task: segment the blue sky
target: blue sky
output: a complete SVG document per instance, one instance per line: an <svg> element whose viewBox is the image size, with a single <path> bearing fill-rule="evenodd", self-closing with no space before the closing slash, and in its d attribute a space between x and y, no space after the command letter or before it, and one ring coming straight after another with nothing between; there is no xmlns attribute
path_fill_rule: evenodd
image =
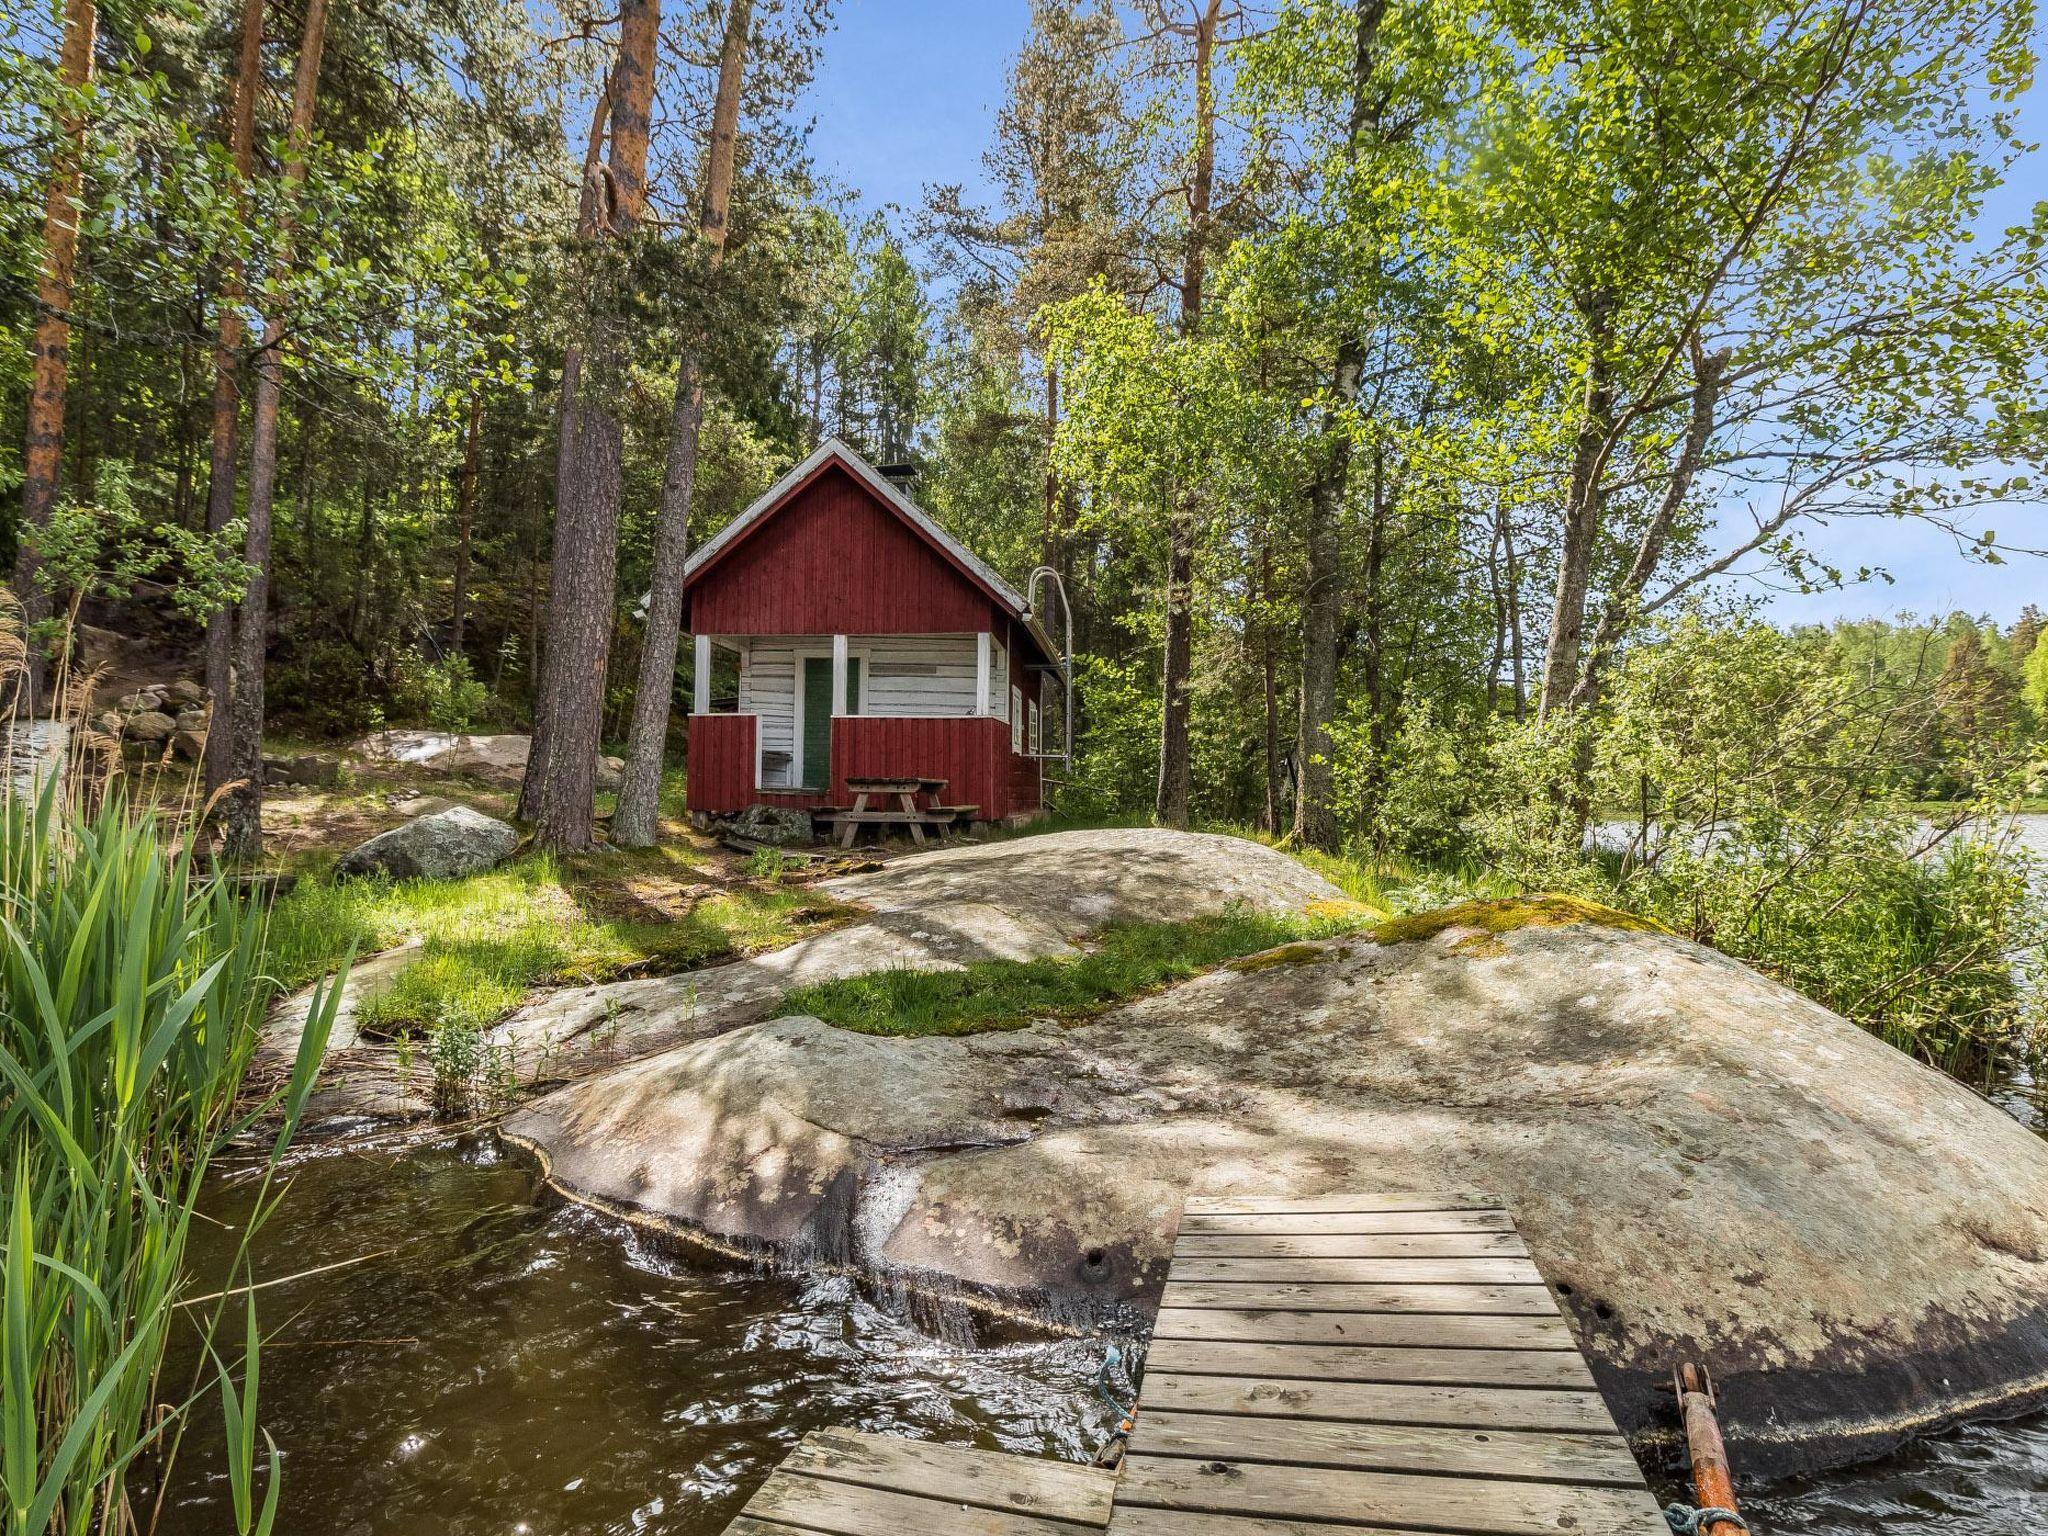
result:
<svg viewBox="0 0 2048 1536"><path fill-rule="evenodd" d="M811 146L818 165L871 208L917 206L927 183L957 182L976 187L1010 58L1025 34L1027 0L842 0L809 101L815 121ZM2017 555L2001 567L1965 560L1948 537L1919 523L1856 519L1808 533L1817 553L1843 567L1881 566L1894 580L1804 595L1765 588L1771 614L1786 622L1966 609L2009 622L2026 602L2048 605L2048 560ZM2048 546L2048 507L2010 506L1983 520L2006 545ZM1994 224L2017 221L2032 198L2048 196L2047 155L2028 185L2009 185L1992 211ZM2048 83L2037 82L2022 108L2021 127L2033 139L2048 137Z"/></svg>

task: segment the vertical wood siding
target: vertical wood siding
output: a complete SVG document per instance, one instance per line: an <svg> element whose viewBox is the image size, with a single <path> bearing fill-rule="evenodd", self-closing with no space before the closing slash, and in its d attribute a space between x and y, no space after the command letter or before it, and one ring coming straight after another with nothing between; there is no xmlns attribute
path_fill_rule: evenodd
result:
<svg viewBox="0 0 2048 1536"><path fill-rule="evenodd" d="M832 464L693 581L687 595L687 624L692 632L719 635L889 634L971 632L990 627L998 615L989 598L847 470Z"/></svg>
<svg viewBox="0 0 2048 1536"><path fill-rule="evenodd" d="M722 815L742 810L755 801L755 756L756 722L752 715L691 715L688 730L687 805L690 810Z"/></svg>
<svg viewBox="0 0 2048 1536"><path fill-rule="evenodd" d="M998 820L1012 814L1011 772L1007 724L989 717L913 718L873 717L843 717L834 721L833 774L835 789L844 797L847 776L913 775L947 779L944 803L977 805L976 820Z"/></svg>

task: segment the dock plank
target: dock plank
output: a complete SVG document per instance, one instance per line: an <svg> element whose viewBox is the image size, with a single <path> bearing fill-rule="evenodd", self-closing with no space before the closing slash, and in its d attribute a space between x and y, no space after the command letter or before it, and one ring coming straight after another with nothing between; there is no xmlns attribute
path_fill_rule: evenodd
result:
<svg viewBox="0 0 2048 1536"><path fill-rule="evenodd" d="M1483 1209L1439 1211L1238 1213L1184 1214L1180 1227L1181 1235L1248 1232L1304 1234L1319 1233L1429 1233L1515 1230L1511 1216L1506 1211Z"/></svg>
<svg viewBox="0 0 2048 1536"><path fill-rule="evenodd" d="M1575 1341L1562 1317L1301 1310L1279 1307L1248 1308L1167 1306L1156 1315L1153 1340L1199 1340L1416 1347L1528 1350L1576 1349Z"/></svg>
<svg viewBox="0 0 2048 1536"><path fill-rule="evenodd" d="M746 1507L744 1514L755 1519L792 1525L821 1536L1073 1536L1092 1528L1039 1516L978 1507L915 1494L851 1484L790 1471L779 1468Z"/></svg>
<svg viewBox="0 0 2048 1536"><path fill-rule="evenodd" d="M1462 1232L1423 1234L1360 1234L1241 1232L1214 1234L1181 1234L1175 1253L1183 1259L1236 1257L1353 1258L1404 1258L1529 1257L1520 1237L1512 1232Z"/></svg>
<svg viewBox="0 0 2048 1536"><path fill-rule="evenodd" d="M1134 1453L1202 1459L1249 1460L1354 1469L1537 1479L1627 1487L1641 1486L1642 1474L1619 1434L1481 1430L1369 1423L1304 1421L1156 1411L1140 1419L1131 1443Z"/></svg>
<svg viewBox="0 0 2048 1536"><path fill-rule="evenodd" d="M1505 1208L1498 1196L1453 1191L1417 1192L1342 1193L1318 1197L1254 1196L1189 1196L1184 1206L1185 1215L1254 1214L1360 1213Z"/></svg>
<svg viewBox="0 0 2048 1536"><path fill-rule="evenodd" d="M1389 1526L1496 1536L1646 1536L1662 1516L1647 1490L1576 1486L1546 1482L1357 1471L1223 1460L1198 1461L1131 1455L1120 1478L1118 1504L1207 1513L1241 1513L1282 1520L1342 1521L1364 1518Z"/></svg>
<svg viewBox="0 0 2048 1536"><path fill-rule="evenodd" d="M1147 1407L1190 1412L1473 1428L1607 1432L1614 1428L1604 1403L1596 1393L1514 1388L1277 1380L1146 1372L1140 1417Z"/></svg>
<svg viewBox="0 0 2048 1536"><path fill-rule="evenodd" d="M1166 1339L1155 1341L1148 1355L1148 1368L1176 1374L1359 1383L1404 1383L1596 1390L1592 1374L1576 1349L1532 1351L1464 1348L1444 1348Z"/></svg>
<svg viewBox="0 0 2048 1536"><path fill-rule="evenodd" d="M965 1447L936 1445L834 1428L807 1436L782 1464L789 1471L880 1489L913 1490L925 1497L1012 1511L1100 1527L1108 1521L1115 1479L1108 1471L1078 1464Z"/></svg>
<svg viewBox="0 0 2048 1536"><path fill-rule="evenodd" d="M1115 1478L1109 1471L1069 1463L965 1447L933 1445L834 1427L803 1438L727 1527L727 1536L1074 1536L1102 1532L1111 1514Z"/></svg>
<svg viewBox="0 0 2048 1536"><path fill-rule="evenodd" d="M1113 1525L1114 1536L1410 1536L1385 1526L1347 1523L1341 1525L1291 1520L1274 1520L1236 1515L1205 1514L1173 1509L1120 1506Z"/></svg>
<svg viewBox="0 0 2048 1536"><path fill-rule="evenodd" d="M1404 1258L1195 1257L1174 1260L1171 1273L1188 1282L1248 1281L1305 1284L1341 1283L1474 1284L1517 1284L1543 1287L1542 1277L1530 1260L1522 1257Z"/></svg>
<svg viewBox="0 0 2048 1536"><path fill-rule="evenodd" d="M1539 1285L1476 1285L1405 1282L1371 1282L1367 1283L1241 1280L1195 1282L1170 1270L1161 1304L1173 1309L1285 1309L1401 1314L1456 1314L1537 1317L1557 1317L1556 1304L1547 1289Z"/></svg>

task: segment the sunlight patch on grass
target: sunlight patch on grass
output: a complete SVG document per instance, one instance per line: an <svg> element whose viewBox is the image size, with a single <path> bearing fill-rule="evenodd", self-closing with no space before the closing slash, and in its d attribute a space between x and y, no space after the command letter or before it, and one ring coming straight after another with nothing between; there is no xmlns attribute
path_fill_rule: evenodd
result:
<svg viewBox="0 0 2048 1536"><path fill-rule="evenodd" d="M418 940L422 950L382 994L364 1003L360 1022L376 1031L486 1026L516 1007L535 989L683 970L732 955L776 947L843 916L845 908L803 887L748 885L693 900L676 915L625 916L641 906L630 893L637 871L675 862L609 855L565 863L543 855L518 860L490 872L455 881L305 881L276 905L268 942L273 970L289 986L317 976L350 947L363 955Z"/></svg>
<svg viewBox="0 0 2048 1536"><path fill-rule="evenodd" d="M889 970L799 989L784 998L784 1012L810 1015L855 1032L903 1037L963 1035L1019 1027L1035 1019L1075 1020L1222 965L1270 951L1287 956L1281 963L1300 963L1321 953L1303 948L1307 941L1354 931L1377 915L1361 907L1336 913L1293 915L1256 912L1241 908L1186 921L1110 925L1094 936L1090 950L1078 956L1024 961L984 961L953 971Z"/></svg>

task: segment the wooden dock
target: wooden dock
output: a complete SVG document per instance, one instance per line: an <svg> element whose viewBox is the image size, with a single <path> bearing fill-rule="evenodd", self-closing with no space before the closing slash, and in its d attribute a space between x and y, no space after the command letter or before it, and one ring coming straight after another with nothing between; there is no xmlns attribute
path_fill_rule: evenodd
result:
<svg viewBox="0 0 2048 1536"><path fill-rule="evenodd" d="M937 1445L831 1428L805 1437L727 1528L727 1536L1099 1536L1109 1521L1115 1478L1109 1471L1044 1458Z"/></svg>
<svg viewBox="0 0 2048 1536"><path fill-rule="evenodd" d="M1409 1531L1488 1536L1662 1536L1668 1529L1509 1213L1478 1195L1362 1195L1317 1199L1189 1199L1143 1377L1135 1430L1118 1486L1108 1536L1368 1536Z"/></svg>
<svg viewBox="0 0 2048 1536"><path fill-rule="evenodd" d="M1482 1197L1458 1194L1188 1200L1144 1372L1134 1434L1120 1475L1061 1462L832 1430L806 1437L728 1528L728 1536L1226 1536L1663 1536L1668 1529L1508 1211Z"/></svg>

